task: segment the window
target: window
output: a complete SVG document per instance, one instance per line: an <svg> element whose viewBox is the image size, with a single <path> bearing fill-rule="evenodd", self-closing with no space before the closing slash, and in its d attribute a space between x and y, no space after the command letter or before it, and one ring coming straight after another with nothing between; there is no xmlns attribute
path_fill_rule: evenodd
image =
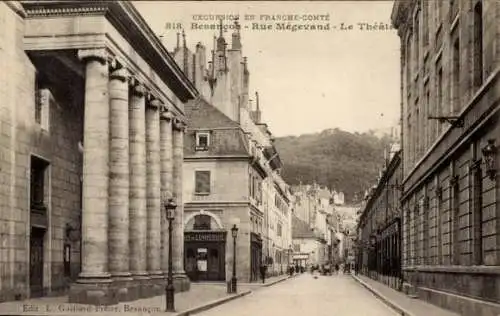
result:
<svg viewBox="0 0 500 316"><path fill-rule="evenodd" d="M34 86L35 90L35 102L34 113L35 123L39 124L42 129L47 130L49 129L49 116L50 104L54 99L50 91L46 86L46 84L39 73L36 73Z"/></svg>
<svg viewBox="0 0 500 316"><path fill-rule="evenodd" d="M46 194L45 190L46 176L46 171L48 164L48 162L44 160L37 157L31 156L31 162L30 195L30 209L33 211L45 211L46 209L45 198Z"/></svg>
<svg viewBox="0 0 500 316"><path fill-rule="evenodd" d="M459 10L459 0L451 0L449 1L450 7L450 23L452 23L455 19L458 14Z"/></svg>
<svg viewBox="0 0 500 316"><path fill-rule="evenodd" d="M194 219L195 219L195 221L193 225L193 229L196 230L211 230L211 217L208 215L196 215Z"/></svg>
<svg viewBox="0 0 500 316"><path fill-rule="evenodd" d="M406 48L406 58L407 56L406 63L406 77L407 91L409 92L411 91L411 87L412 61L412 35L410 34L407 39Z"/></svg>
<svg viewBox="0 0 500 316"><path fill-rule="evenodd" d="M197 132L196 135L196 151L207 151L210 144L210 133L206 132Z"/></svg>
<svg viewBox="0 0 500 316"><path fill-rule="evenodd" d="M441 63L441 56L436 63L436 70L437 76L436 85L436 91L437 107L436 111L438 115L443 113L443 71ZM442 124L437 121L437 126L438 134L440 134L442 130Z"/></svg>
<svg viewBox="0 0 500 316"><path fill-rule="evenodd" d="M277 236L280 237L282 236L282 226L279 222L277 225Z"/></svg>
<svg viewBox="0 0 500 316"><path fill-rule="evenodd" d="M195 194L203 195L206 194L210 194L210 171L195 171Z"/></svg>
<svg viewBox="0 0 500 316"><path fill-rule="evenodd" d="M453 101L450 105L451 107L450 111L453 113L460 110L460 43L458 35L453 44L453 54L452 58L453 58L452 64L453 70L453 87L452 85Z"/></svg>
<svg viewBox="0 0 500 316"><path fill-rule="evenodd" d="M476 265L480 265L484 264L483 251L483 182L482 184L483 173L481 167L481 158L478 159L478 148L477 143L473 143L473 149L472 147L473 157L469 175L471 176L469 185L470 195L470 199L473 223L472 222L473 234L473 261L472 263Z"/></svg>
<svg viewBox="0 0 500 316"><path fill-rule="evenodd" d="M414 136L415 134L414 141L414 157L416 161L419 158L420 154L421 144L420 146L421 134L420 109L419 98L415 98L415 131Z"/></svg>
<svg viewBox="0 0 500 316"><path fill-rule="evenodd" d="M483 34L482 11L482 5L479 1L474 8L474 22L473 55L474 61L473 65L474 77L474 86L477 88L481 86L483 82L483 60L482 56L483 50Z"/></svg>
<svg viewBox="0 0 500 316"><path fill-rule="evenodd" d="M457 175L453 172L449 182L450 188L450 208L452 213L451 228L450 232L452 237L451 240L451 253L452 257L451 260L452 264L456 265L460 265L460 248L459 241L460 243L459 234L460 230L459 213L459 206L460 202L459 195L460 190L459 185L459 179ZM453 166L451 170L455 170L455 166Z"/></svg>
<svg viewBox="0 0 500 316"><path fill-rule="evenodd" d="M423 33L422 35L423 45L426 46L429 44L429 17L428 19L429 13L429 1L427 0L422 0L421 6L422 8L422 21Z"/></svg>
<svg viewBox="0 0 500 316"><path fill-rule="evenodd" d="M420 15L419 8L416 14L414 25L414 44L415 58L414 69L415 73L418 73L419 68L420 64L420 53L419 55L420 47Z"/></svg>
<svg viewBox="0 0 500 316"><path fill-rule="evenodd" d="M424 85L424 95L425 99L424 110L423 121L427 120L427 116L431 115L430 104L430 94L428 80ZM424 150L428 148L430 145L432 141L431 136L430 138L429 125L428 127L424 122L423 126L424 126L423 131L425 138Z"/></svg>

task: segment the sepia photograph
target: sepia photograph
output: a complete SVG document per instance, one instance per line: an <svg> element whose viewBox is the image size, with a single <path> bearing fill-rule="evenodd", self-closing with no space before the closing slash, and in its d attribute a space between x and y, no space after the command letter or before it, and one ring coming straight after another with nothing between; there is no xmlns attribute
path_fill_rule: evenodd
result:
<svg viewBox="0 0 500 316"><path fill-rule="evenodd" d="M500 128L500 0L301 0L235 1L213 0L0 0L0 315L113 316L334 316L500 316Z"/></svg>

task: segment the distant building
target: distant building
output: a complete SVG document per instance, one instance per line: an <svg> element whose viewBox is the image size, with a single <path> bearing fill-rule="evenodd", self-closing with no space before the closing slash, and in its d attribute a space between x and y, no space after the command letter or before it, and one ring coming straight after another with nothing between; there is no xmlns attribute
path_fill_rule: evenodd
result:
<svg viewBox="0 0 500 316"><path fill-rule="evenodd" d="M500 292L499 281L500 255L499 150L500 124L499 120L500 100L500 2L493 0L413 1L396 0L391 18L400 38L401 46L401 101L403 190L401 198L403 233L403 272L406 290L426 300L465 315L496 315L500 313Z"/></svg>
<svg viewBox="0 0 500 316"><path fill-rule="evenodd" d="M337 249L339 242L335 234L339 228L339 220L333 202L333 193L327 188L315 184L311 185L304 185L294 186L292 189L294 196L294 214L297 220L307 224L312 232L315 242L307 245L318 247L314 251L316 263L321 263L331 262L337 260L338 249ZM292 237L297 245L297 237L302 242L304 238L296 235L292 232ZM303 234L303 230L295 230L298 234Z"/></svg>
<svg viewBox="0 0 500 316"><path fill-rule="evenodd" d="M334 191L333 194L333 201L335 205L343 205L345 204L345 200L344 193L342 192L338 192Z"/></svg>
<svg viewBox="0 0 500 316"><path fill-rule="evenodd" d="M360 273L364 274L396 289L400 289L401 283L401 213L399 205L399 201L401 194L400 185L402 177L402 168L400 152L395 152L392 158L384 169L382 176L376 185L372 187L367 196L359 218L359 223L357 227L357 240L356 244L357 260Z"/></svg>

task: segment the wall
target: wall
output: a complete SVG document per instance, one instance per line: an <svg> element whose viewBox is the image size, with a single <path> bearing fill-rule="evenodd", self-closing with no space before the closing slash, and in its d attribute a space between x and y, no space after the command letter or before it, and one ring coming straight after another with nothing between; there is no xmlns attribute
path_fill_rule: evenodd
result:
<svg viewBox="0 0 500 316"><path fill-rule="evenodd" d="M1 160L0 164L2 181L0 187L1 200L0 221L1 248L0 263L0 300L13 300L16 296L25 297L29 294L29 234L30 230L29 213L30 154L42 157L50 162L48 189L50 193L48 201L49 226L46 233L44 255L45 259L44 276L44 286L48 294L63 291L69 281L64 278L62 259L63 251L64 228L67 222L79 228L81 158L77 145L82 139L82 96L78 86L74 87L74 97L71 101L56 97L56 103L51 104L50 113L50 132L42 131L34 120L34 67L23 50L23 21L2 2L0 6L0 28L7 31L0 33L0 59L2 70L0 80L0 118L1 125L0 146ZM78 273L79 265L79 244L75 242L72 246L73 272Z"/></svg>
<svg viewBox="0 0 500 316"><path fill-rule="evenodd" d="M184 195L185 203L200 201L208 201L213 202L217 201L232 202L232 201L247 202L249 193L248 180L248 161L224 161L218 160L216 161L185 161L183 165L184 173ZM209 195L194 195L195 183L195 170L206 171L210 171L211 191Z"/></svg>

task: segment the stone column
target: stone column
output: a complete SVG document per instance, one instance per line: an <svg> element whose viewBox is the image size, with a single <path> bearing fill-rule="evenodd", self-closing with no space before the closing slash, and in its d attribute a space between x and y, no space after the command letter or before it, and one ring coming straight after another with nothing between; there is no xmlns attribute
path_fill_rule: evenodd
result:
<svg viewBox="0 0 500 316"><path fill-rule="evenodd" d="M177 208L174 221L173 222L173 259L174 283L177 290L182 291L188 290L190 285L184 270L184 223L183 216L184 212L182 195L183 191L183 150L184 148L183 143L184 131L186 126L184 122L180 121L179 119L175 119L173 125L173 194L177 204Z"/></svg>
<svg viewBox="0 0 500 316"><path fill-rule="evenodd" d="M130 255L129 260L131 273L134 278L134 286L130 288L136 298L147 297L151 294L146 289L149 278L147 273L146 248L147 217L146 208L146 168L145 117L145 89L140 83L134 83L129 104L129 156L130 164L129 215L130 219L129 234Z"/></svg>
<svg viewBox="0 0 500 316"><path fill-rule="evenodd" d="M127 288L132 280L129 270L129 108L128 72L122 68L113 71L110 76L109 88L110 106L110 158L109 167L110 167L109 196L109 269L112 276L119 301L125 301L130 299Z"/></svg>
<svg viewBox="0 0 500 316"><path fill-rule="evenodd" d="M75 303L98 304L111 304L116 303L116 297L112 293L110 275L108 271L108 228L109 146L109 123L110 113L108 89L108 66L106 49L79 50L77 55L86 65L85 77L84 126L83 172L82 195L82 270L76 283L72 285L69 295L69 302Z"/></svg>
<svg viewBox="0 0 500 316"><path fill-rule="evenodd" d="M147 202L147 267L150 278L153 279L151 283L153 293L157 295L162 294L162 289L160 285L162 278L160 251L161 243L161 203L160 192L161 188L160 175L160 111L161 103L158 99L153 99L148 102L146 113L146 166L147 184L146 188Z"/></svg>
<svg viewBox="0 0 500 316"><path fill-rule="evenodd" d="M164 109L161 114L160 121L160 142L161 176L161 195L162 199L161 232L162 247L161 258L161 268L164 274L167 274L168 270L168 223L166 220L164 212L163 205L166 199L173 196L172 191L172 133L171 114L168 110Z"/></svg>

